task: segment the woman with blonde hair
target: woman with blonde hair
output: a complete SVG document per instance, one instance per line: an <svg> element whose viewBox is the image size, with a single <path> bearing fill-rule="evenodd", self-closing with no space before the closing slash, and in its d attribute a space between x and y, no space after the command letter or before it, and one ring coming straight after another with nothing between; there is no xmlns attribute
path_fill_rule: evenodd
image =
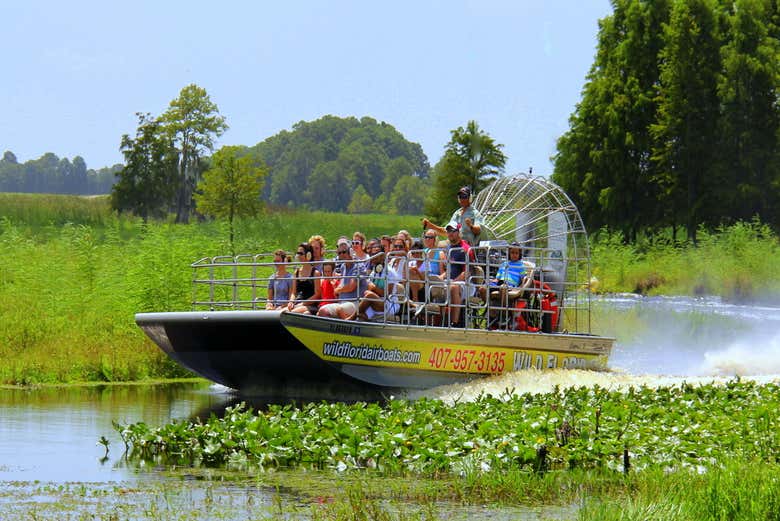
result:
<svg viewBox="0 0 780 521"><path fill-rule="evenodd" d="M310 246L311 244L312 252L312 259L313 265L321 274L322 270L322 266L326 249L326 241L321 235L313 235L307 241Z"/></svg>

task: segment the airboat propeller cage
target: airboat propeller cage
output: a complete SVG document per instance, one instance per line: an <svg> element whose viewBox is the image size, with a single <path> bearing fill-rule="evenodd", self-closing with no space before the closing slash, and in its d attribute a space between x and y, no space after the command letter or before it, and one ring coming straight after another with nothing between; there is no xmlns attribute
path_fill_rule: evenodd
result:
<svg viewBox="0 0 780 521"><path fill-rule="evenodd" d="M542 278L556 292L561 303L566 300L563 327L577 331L590 331L590 295L588 290L590 278L589 245L586 230L577 208L565 192L559 186L545 178L526 174L517 174L498 178L476 195L472 204L481 213L488 237L496 239L490 243L516 242L521 245L524 259L536 264L535 276Z"/></svg>

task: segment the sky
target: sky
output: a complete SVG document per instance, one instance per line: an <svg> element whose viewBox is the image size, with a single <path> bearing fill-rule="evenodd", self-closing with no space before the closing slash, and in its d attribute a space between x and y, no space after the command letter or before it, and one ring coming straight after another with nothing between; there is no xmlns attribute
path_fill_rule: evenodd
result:
<svg viewBox="0 0 780 521"><path fill-rule="evenodd" d="M557 138L566 131L595 54L598 20L612 13L609 0L421 1L246 1L222 2L141 0L130 2L44 1L30 0L0 4L2 62L0 66L0 151L11 150L21 163L52 151L61 158L81 155L92 169L123 162L119 146L122 134L135 135L138 111L160 116L185 85L193 83L205 88L230 127L216 145L253 145L301 121L311 121L326 115L368 117L391 124L409 140L420 144L433 166L440 158L452 130L473 120L499 144L507 156L506 174L529 171L548 176Z"/></svg>

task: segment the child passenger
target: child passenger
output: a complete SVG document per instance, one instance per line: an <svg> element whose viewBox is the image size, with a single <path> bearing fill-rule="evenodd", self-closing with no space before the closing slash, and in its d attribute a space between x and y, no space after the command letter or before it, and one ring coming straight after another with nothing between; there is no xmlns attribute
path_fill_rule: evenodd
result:
<svg viewBox="0 0 780 521"><path fill-rule="evenodd" d="M323 278L321 281L321 296L322 302L320 302L319 307L332 303L336 301L334 290L336 281L333 279L335 271L335 263L331 261L325 261L323 264Z"/></svg>

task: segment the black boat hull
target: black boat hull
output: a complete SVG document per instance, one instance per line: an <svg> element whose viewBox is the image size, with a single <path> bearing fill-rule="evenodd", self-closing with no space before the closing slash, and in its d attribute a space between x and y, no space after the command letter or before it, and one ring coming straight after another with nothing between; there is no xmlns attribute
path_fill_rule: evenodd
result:
<svg viewBox="0 0 780 521"><path fill-rule="evenodd" d="M299 342L281 325L278 312L263 311L246 311L141 313L136 315L136 322L165 353L184 367L207 379L238 391L243 395L251 396L310 399L333 398L367 399L384 396L393 390L358 382L342 373L339 368L322 360Z"/></svg>

